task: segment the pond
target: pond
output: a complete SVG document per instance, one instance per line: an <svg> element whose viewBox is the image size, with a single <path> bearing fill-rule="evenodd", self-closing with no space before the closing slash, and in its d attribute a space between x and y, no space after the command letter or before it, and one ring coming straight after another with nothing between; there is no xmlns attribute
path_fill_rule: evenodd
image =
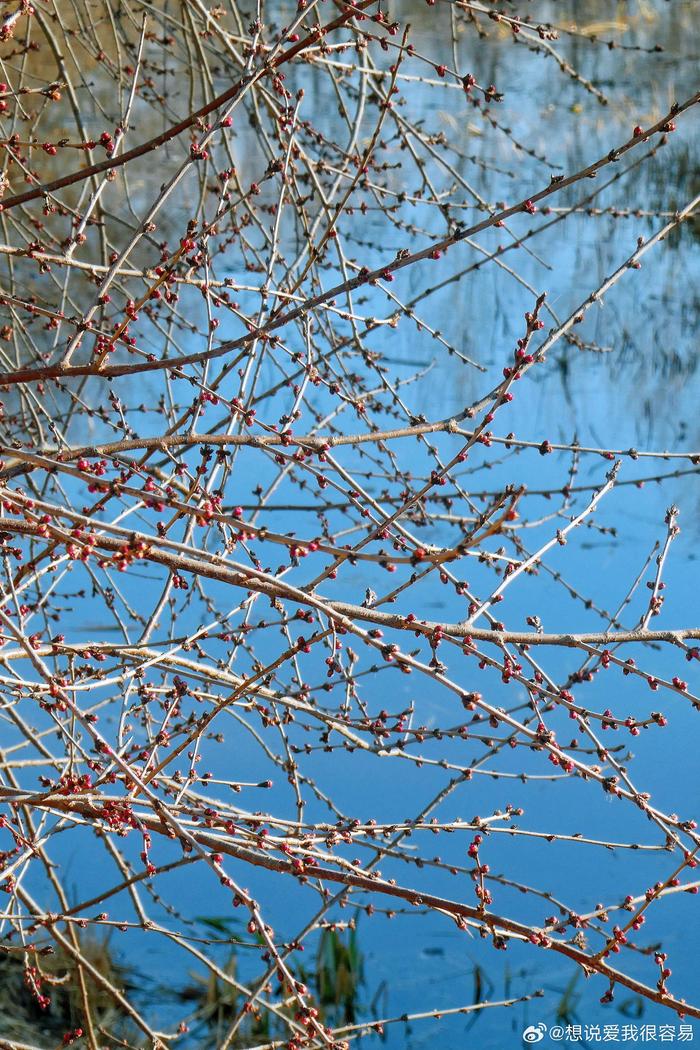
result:
<svg viewBox="0 0 700 1050"><path fill-rule="evenodd" d="M455 428L329 449L329 482L252 442L200 466L199 447L164 450L89 513L102 523L151 534L174 512L147 500L169 480L202 476L226 513L250 524L250 536L227 548L232 533L176 514L170 540L264 570L307 594L452 625L508 580L502 568L547 552L473 622L502 621L508 631L561 632L698 628L700 216L674 226L674 215L700 194L700 113L696 106L598 172L488 228L302 316L251 354L129 375L84 374L6 387L3 441L7 485L79 514L100 499L76 471L55 475L56 450L185 432L270 435L273 427L338 437L456 418ZM528 707L533 693L501 667L499 647L477 643L477 657L387 628L384 636L435 672L404 674L356 637L337 667L326 641L275 666L292 640L328 626L321 611L311 627L293 620L298 605L188 572L188 564L137 562L126 572L63 558L54 567L55 593L42 604L45 578L31 583L22 630L44 642L58 632L79 651L43 655L54 675L70 676L105 644L104 662L72 679L74 702L96 708L103 737L135 763L141 751L177 745L232 687L225 673L253 676L267 664L266 687L327 712L348 712L371 747L348 749L336 722L322 734L309 711L275 736L250 702L223 709L178 765L190 806L238 807L279 833L282 821L398 827L396 845L377 860L384 879L475 906L470 847L476 816L492 825L479 849L495 913L541 928L549 916L590 915L671 878L683 855L668 848L668 824L595 782L555 766L512 727L541 719L572 756L650 797L658 812L689 821L698 807L697 666L677 645L630 645L613 655L639 664L584 676L601 658L558 645L521 652L524 675L572 694L593 716L584 733L563 703ZM107 365L194 354L240 337L295 297L308 298L471 226L603 158L697 92L700 33L697 0L505 4L506 20L492 20L493 4L396 4L389 10L416 50L398 66L394 108L375 130L394 55L370 41L363 58L340 48L288 66L284 84L297 104L298 164L288 183L318 237L347 187L354 212L337 215L339 251L308 267L298 211L274 214L280 187L262 173L280 150L271 102L251 92L235 111L230 133L213 141L211 166L184 171L147 230L151 207L190 149L178 139L124 167L106 187L85 243L66 248L71 216L49 215L38 234L20 211L3 214L6 372L68 356L79 367L95 352L64 320L94 310L104 332L146 297L130 327L142 357L118 348ZM527 1026L562 1024L568 1042L623 1042L700 1036L698 1024L622 987L602 1006L607 981L514 936L500 952L485 927L461 929L440 911L357 891L328 911L328 921L355 921L364 981L351 985L352 1022L429 1012L428 1018L390 1024L364 1041L389 1047L500 1048L520 1045ZM246 926L214 872L199 863L171 869L138 891L165 934L147 933L126 889L105 904L111 920L90 923L137 976L132 1001L166 1031L186 1016L200 959L182 949L225 935L205 952L223 967ZM210 37L201 31L202 4L115 4L113 39L138 47L142 18L150 20L139 67L153 85L135 98L124 148L146 140L228 86L252 12L222 6ZM677 891L653 903L618 962L633 979L656 986L655 949L668 952L673 997L697 1001L697 895ZM111 19L88 26L85 4L63 12L76 34L67 63L87 134L95 139L125 111L133 55L96 55ZM56 717L15 688L38 677L26 657L3 663L2 786L36 792L38 775L58 775L27 725L57 754ZM449 551L510 509L509 523L445 568L410 583L418 564L373 540L373 555L316 584L343 543L362 544L367 523L394 511L448 462L450 473L398 519L412 542ZM123 863L86 817L49 814L40 825L72 906L124 877ZM254 896L282 944L300 935L323 901L296 880L225 858L225 872ZM451 462L483 415L482 398L498 386L543 292L531 354L554 332L553 346L517 383L463 463ZM157 265L207 221L207 255L180 268L179 302L147 299ZM44 138L77 135L68 94L36 121ZM199 670L149 659L137 678L117 647L144 646L198 662ZM35 862L16 873L42 907L58 909L47 871ZM223 1010L216 1027L196 1022L178 1045L221 1045L231 1016ZM172 692L174 675L189 675L169 738L155 738ZM237 980L254 983L263 971L256 946L237 948ZM385 710L405 741L391 753L367 727ZM321 550L291 562L273 535L320 541ZM370 831L336 856L367 866L376 846ZM448 679L508 717L501 721L462 706ZM296 15L274 2L262 12L270 39ZM134 829L116 845L139 871L142 834ZM150 863L167 866L183 852L154 836ZM364 181L349 176L345 160L373 143ZM399 833L419 813L457 831ZM93 186L85 182L64 191L70 209L85 210ZM225 215L215 172L227 166L234 208ZM24 295L61 318L52 328L22 307ZM118 261L111 302L96 302L112 258ZM5 59L11 84L24 62L46 79L32 55ZM34 450L46 459L26 474L12 458ZM297 960L313 981L317 936ZM39 556L42 539L17 539L28 561ZM591 304L587 298L632 257L632 264ZM360 60L383 72L360 78L344 65ZM9 249L36 237L43 243L28 258ZM450 70L473 74L477 87L467 94ZM228 283L228 304L200 291ZM187 770L199 763L211 775L190 785ZM674 227L638 259L633 254L667 226ZM302 382L304 361L316 367L319 384ZM614 485L590 508L618 459ZM69 769L87 770L75 744ZM458 1013L487 1000L513 1004ZM683 867L680 883L694 889L693 870ZM89 730L72 725L88 752ZM532 27L557 26L553 41ZM254 210L246 187L260 182ZM586 305L580 324L560 327ZM120 477L106 452L107 479Z"/></svg>

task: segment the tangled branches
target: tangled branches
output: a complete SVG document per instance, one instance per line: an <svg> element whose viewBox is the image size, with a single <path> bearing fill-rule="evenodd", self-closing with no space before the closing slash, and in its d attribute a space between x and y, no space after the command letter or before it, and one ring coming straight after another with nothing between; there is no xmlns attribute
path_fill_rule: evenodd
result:
<svg viewBox="0 0 700 1050"><path fill-rule="evenodd" d="M639 319L653 300L637 270L683 244L700 206L700 195L680 177L659 204L613 203L642 170L670 171L697 121L698 84L673 103L633 115L594 72L598 54L630 55L648 72L664 53L645 28L561 20L461 0L387 10L375 0L238 5L22 0L2 20L1 344L0 851L2 958L46 1017L66 986L65 1045L338 1048L402 1022L531 1009L552 959L589 977L595 1003L613 1004L622 990L656 1018L700 1018L687 974L671 972L679 934L692 920L700 839L675 753L697 719L700 630L682 587L689 551L667 489L697 482L700 455L681 440L669 448L633 448L580 376L600 377L621 350L614 322L597 322L601 303L633 285ZM327 937L360 927L386 976L384 923L451 932L456 953L507 951L523 964L518 991L465 1003L393 1001L396 1017L373 1007L341 1014L324 978L303 966L303 949L322 943L359 983L356 949ZM182 985L192 965L230 994L212 1030L212 1009L160 1003L96 949L96 936L116 929L125 958ZM533 129L512 82L543 66L561 139L549 134L540 109ZM585 219L591 256L615 229L614 263L597 277L590 262L568 279L567 231ZM555 85L568 84L592 130L574 167ZM663 485L665 516L630 509L648 481ZM541 407L538 392L555 372L576 380ZM504 84L491 84L489 55L503 65ZM640 319L635 337L649 347L651 327Z"/></svg>

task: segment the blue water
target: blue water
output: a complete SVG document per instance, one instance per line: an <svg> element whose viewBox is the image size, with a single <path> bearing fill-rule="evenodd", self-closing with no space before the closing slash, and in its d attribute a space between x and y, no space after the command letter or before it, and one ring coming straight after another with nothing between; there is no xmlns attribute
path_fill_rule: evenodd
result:
<svg viewBox="0 0 700 1050"><path fill-rule="evenodd" d="M460 44L462 65L505 94L497 116L547 163L526 155L464 107L460 92L423 90L425 129L442 130L465 157L457 169L490 203L514 201L547 185L551 171L572 172L626 139L635 124L648 124L696 89L700 35L695 2L588 4L590 19L625 23L599 34L644 46L663 43L663 54L609 50L566 37L556 47L611 99L605 108L557 69L555 61L513 46L506 33L479 44L468 33ZM698 220L689 222L646 256L641 270L628 272L576 330L578 337L605 350L580 350L561 340L496 418L494 433L609 449L700 450L698 359L700 248ZM521 280L489 263L433 295L432 285L480 259L476 250L460 244L442 259L403 271L390 286L454 346L487 369L484 376L407 323L373 333L367 343L389 361L388 376L397 382L428 371L400 391L409 407L431 419L451 417L492 386L510 357L536 293L547 291L547 304L563 319L666 218L575 214L533 239L502 257ZM525 1025L557 1022L557 1007L577 970L558 956L512 942L504 954L438 915L383 915L359 915L359 938L366 968L360 1006L382 1016L473 1004L477 972L482 980L481 997L495 1000L543 991L543 997L511 1008L387 1027L385 1046L506 1049L520 1044ZM666 566L665 608L653 627L697 627L699 475L688 473L660 484L620 485L605 499L595 518L598 529L580 529L545 558L580 598L543 574L516 584L496 611L508 627L526 629L526 616L539 613L547 630L601 630L606 620L584 603L614 612L657 541L664 541L666 508L679 505L681 531ZM542 890L582 913L639 893L671 872L678 858L666 852L638 852L493 834L482 849L492 873ZM662 810L692 818L698 799L697 714L686 700L610 670L579 690L591 708L640 717L661 708L669 719L667 728L609 735L608 744L624 745L633 782ZM490 814L510 803L525 809L517 824L526 829L659 846L663 837L635 808L576 778L520 781L478 774L457 788L435 812L440 821ZM315 750L301 766L346 816L392 823L414 815L446 785L450 773L401 761ZM698 192L700 112L688 113L658 155L597 196L593 206L671 212ZM697 1002L697 896L678 894L653 906L637 941L642 948L661 942L669 955L672 994ZM509 482L539 489L566 484L571 456L474 449L459 481L469 491L496 491ZM415 704L415 725L452 726L465 719L454 696L427 678L385 670L360 680L369 709L398 711ZM577 976L567 1024L680 1024L674 1015L619 988L613 1004L600 1006L605 981ZM185 983L197 964L152 935L116 933L114 949L131 937L150 1002L168 1025L180 1014L157 988ZM232 864L231 873L259 897L267 919L286 939L301 927L317 903L308 891ZM76 898L88 898L104 884L107 863L86 831L58 833L51 850ZM188 916L229 916L229 895L196 866L160 878L157 892ZM200 768L247 782L270 776L269 766L231 718L223 718L224 746L209 746ZM402 234L376 209L346 227L362 261L371 266L422 240ZM470 904L475 900L469 877L384 859L382 874ZM396 607L450 622L464 617L464 600L431 578ZM478 688L497 708L523 696L445 646L441 656L464 688ZM557 911L550 901L495 882L493 910L535 925ZM254 485L271 483L277 468L249 451L240 453L226 502L250 505ZM381 594L398 580L362 563L321 592L356 602L370 585ZM422 52L437 56L448 50L444 11L423 7L410 16ZM243 806L294 818L294 796L278 771L272 792L248 790L233 798ZM89 598L72 604L60 630L81 642L101 632L105 611ZM542 753L503 750L483 768L497 772L557 775ZM118 580L130 602L147 616L164 578L154 568ZM667 649L633 655L660 676L680 675L697 692L697 667ZM321 75L304 74L309 113L332 136L339 128ZM523 539L531 552L565 522L551 519L558 502L534 496L527 499L527 517L545 519ZM468 832L431 838L423 854L467 867ZM468 741L425 741L420 753L466 766L482 753ZM316 515L270 510L258 520L308 536L317 533ZM618 481L674 472L688 462L624 459ZM396 444L398 465L423 476L434 464L424 445L411 439ZM560 682L581 663L576 653L551 649L541 656L549 674ZM601 485L610 464L599 455L583 455L574 484ZM626 952L622 968L653 986L658 974L648 954ZM458 567L477 594L489 593L494 576L473 558ZM380 291L368 289L354 298L364 315L385 316L393 309ZM584 6L574 3L537 4L537 19L564 23ZM138 392L130 382L113 384L125 396L154 406L161 387L150 378ZM445 228L431 208L418 206L411 220L440 237ZM285 389L257 411L272 423L291 405ZM110 433L78 417L71 439L96 441ZM317 555L285 578L303 585L327 562ZM572 207L596 187L586 180L551 202ZM305 660L304 678L316 686L324 680L323 653ZM219 610L228 610L241 596L215 584L207 589ZM631 625L642 615L649 591L642 585L622 619ZM181 617L181 627L193 630L208 615L196 600ZM454 538L454 529L447 524L417 533L436 545ZM573 722L554 712L547 721L563 741L573 735ZM349 469L376 469L352 451L340 450L336 459ZM431 436L430 443L446 458L460 446L454 436ZM510 240L508 232L490 230L478 240L489 252ZM257 658L274 658L281 642L262 633ZM519 216L508 223L518 237L543 219ZM134 917L124 896L106 906L113 917ZM335 820L309 793L308 819ZM183 198L168 218L179 229L190 215ZM298 492L282 485L270 502L299 502ZM148 414L132 424L159 433L161 419ZM336 424L349 433L363 427L347 412ZM402 486L380 478L368 482L376 493ZM220 276L236 271L236 254L219 262ZM159 843L153 852L162 863L178 852ZM241 169L255 168L241 135ZM284 558L273 548L262 560L273 568ZM240 973L250 979L258 970L243 956ZM241 333L225 318L217 337ZM252 622L270 614L264 600L257 604ZM324 413L332 402L314 393L315 406ZM280 375L266 364L263 379L275 383ZM124 849L136 859L140 843L127 841ZM220 643L208 642L208 654L223 655ZM341 919L357 913L352 906L334 913ZM193 292L190 315L202 321ZM241 292L241 306L258 300ZM440 190L453 181L443 172ZM251 663L243 653L237 671Z"/></svg>

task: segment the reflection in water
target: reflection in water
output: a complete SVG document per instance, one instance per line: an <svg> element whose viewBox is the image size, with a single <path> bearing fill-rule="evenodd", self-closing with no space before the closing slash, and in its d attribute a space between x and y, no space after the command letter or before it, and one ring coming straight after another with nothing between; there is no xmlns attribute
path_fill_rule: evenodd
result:
<svg viewBox="0 0 700 1050"><path fill-rule="evenodd" d="M296 462L246 446L226 454L164 448L103 460L109 491L83 469L56 474L66 447L188 430L272 435L274 427L339 435L456 416L500 381L538 294L547 292L536 347L648 238L699 192L698 113L690 110L662 144L658 136L544 202L425 261L358 287L253 354L196 361L184 378L175 359L244 335L283 301L286 306L434 242L585 167L696 91L700 40L696 0L530 3L518 35L484 3L402 3L386 16L409 22L416 56L402 65L393 109L359 178L393 71L376 39L359 55L339 47L288 67L284 85L298 105L293 143L282 134L272 90L249 91L205 163L187 168L163 208L153 205L191 149L186 135L131 163L112 181L77 182L50 200L2 214L2 367L89 361L94 352L127 369L144 353L176 362L164 371L13 383L4 393L4 464L11 482L65 510L96 503L101 522L154 533L174 514L173 541L218 560L236 556L311 593L315 572L256 528L330 547L359 542L373 514L390 514L455 451L451 434L332 450L331 488L315 459L311 481ZM271 835L299 819L293 850L306 849L299 796L323 828L307 848L339 852L346 867L376 854L370 814L402 837L382 860L383 874L462 901L474 901L472 835L484 814L492 814L486 877L500 908L588 947L604 924L597 903L639 896L672 868L663 832L640 808L628 829L610 783L593 800L587 783L545 763L542 740L506 742L511 724L482 714L440 687L437 642L425 658L437 675L417 680L377 666L387 654L356 641L340 670L333 649L274 663L301 626L280 599L237 606L245 587L144 560L122 576L105 554L108 581L78 559L57 585L58 608L31 591L23 616L38 638L64 634L75 648L41 654L59 674L94 692L104 733L135 762L195 733L167 798L192 789L192 833L220 819L206 809L214 788L246 847L264 850L258 811L275 812ZM680 503L682 531L664 570L670 612L662 625L695 625L696 461L624 456L617 489L592 520L555 542L605 479L610 449L698 450L699 220L696 215L630 268L515 391L487 440L400 519L412 540L462 554L469 583L434 571L414 587L419 616L460 623L468 612L467 589L489 595L504 571L555 537L537 572L525 572L505 604L508 628L576 631L640 623L667 536L666 508ZM579 1025L600 1017L604 981L584 983L554 955L512 938L506 958L485 926L459 930L417 902L375 907L358 894L339 915L375 912L357 941L324 928L315 965L297 969L336 1026L436 1008L428 1023L387 1025L388 1046L515 1046L524 1026L544 1019ZM13 145L11 138L95 143L74 156L101 158L131 104L122 150L147 140L226 87L245 64L244 47L257 11L164 2L121 4L99 21L84 4L37 15L43 45L65 22L71 46L47 73L47 51L5 56L7 83L61 84L62 97L25 119L19 103L5 122L6 156L16 147L47 181L62 171L49 150ZM678 770L689 805L697 775L694 710L683 691L670 694L669 732L662 733L655 679L634 673L586 680L593 657L559 648L542 671L531 652L533 681L580 687L598 715L595 738L576 741L580 723L552 703L534 713L533 689L507 690L512 668L486 675L457 650L444 660L465 690L516 718L545 718L582 761L627 777L665 813L678 806ZM169 1025L192 1005L193 1037L219 1042L260 970L261 929L231 958L232 927L220 919L175 845L165 842L157 861L168 869L142 897L183 939L128 928L147 973L133 1000ZM125 817L125 860L96 850L86 814L77 810L51 824L51 849L76 905L149 862ZM674 960L673 994L693 998L697 963L686 931L696 919L689 893L653 908L628 966L653 986L653 946L661 941ZM409 612L404 586L423 566L379 538L380 553L339 578L334 596L363 607ZM241 860L225 858L229 869L265 901L283 947L307 919L308 900L294 879L285 893ZM266 707L233 705L201 740L191 727L216 703L265 665ZM170 484L188 509L201 475L229 517L220 530L171 510L160 486ZM36 790L36 767L20 764L27 751L17 720L7 723L11 772L1 786ZM664 1008L625 991L604 1016L662 1023ZM287 1003L281 1028L265 1009L234 1037L256 1046L279 1036L292 1011ZM309 263L305 250L351 187L330 251ZM696 669L677 653L639 648L665 682ZM460 821L459 835L405 834L405 819L423 808L440 823ZM269 746L270 710L291 699L309 707ZM143 672L111 662L122 640L148 648ZM297 7L274 2L263 13L269 40L295 17ZM348 753L337 711L352 718L372 754ZM41 694L4 677L9 710ZM31 715L42 746L56 736L50 708ZM38 750L47 792L81 757L53 767ZM295 206L276 215L280 155ZM35 534L24 544L25 562L47 565L46 543ZM6 198L26 188L19 161L7 166ZM448 1012L489 999L512 1002L510 1011ZM108 345L127 316L138 347ZM383 722L397 739L395 761L381 761ZM150 290L184 240L171 284ZM469 98L442 63L477 82ZM382 570L398 552L397 596ZM335 722L320 735L315 720L333 705ZM156 991L171 972L179 1001ZM114 912L141 912L123 891ZM556 42L532 28L549 22L560 28ZM309 614L307 636L332 621ZM179 663L160 663L154 652L172 648ZM222 972L202 969L201 944ZM52 467L19 457L39 449ZM87 225L77 218L100 192ZM474 532L489 545L459 547ZM201 745L209 777L196 776ZM275 764L275 788L267 788L267 762ZM129 101L135 67L143 87ZM97 293L116 266L107 299Z"/></svg>

